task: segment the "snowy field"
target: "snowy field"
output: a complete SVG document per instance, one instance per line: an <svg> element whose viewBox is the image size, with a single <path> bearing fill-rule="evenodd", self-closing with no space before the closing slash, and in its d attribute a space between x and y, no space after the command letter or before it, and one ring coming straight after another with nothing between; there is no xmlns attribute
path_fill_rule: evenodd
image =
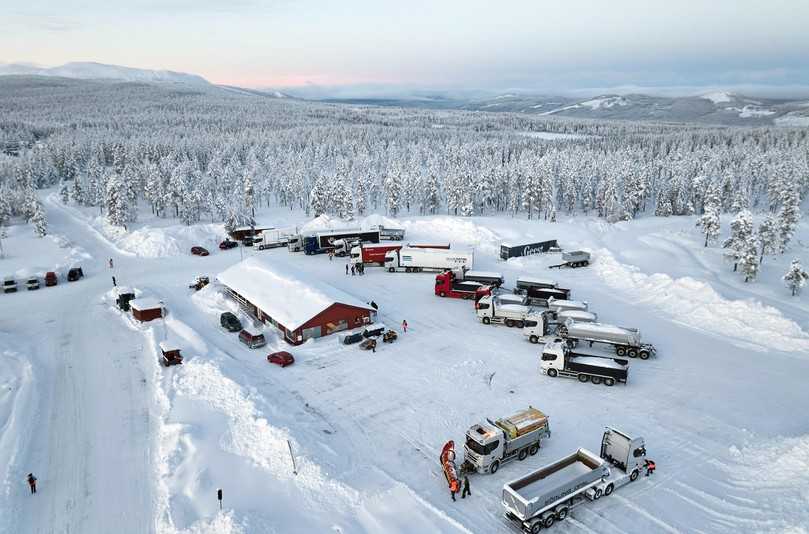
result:
<svg viewBox="0 0 809 534"><path fill-rule="evenodd" d="M87 276L79 282L0 296L0 532L232 533L297 532L508 532L499 496L503 484L581 447L597 451L606 424L643 436L658 472L603 499L577 508L555 532L809 532L809 392L809 296L791 297L779 279L793 256L808 258L809 226L803 222L787 256L767 259L758 282L747 284L725 263L718 248L705 249L692 217L648 218L613 225L583 217L551 223L504 217L400 217L409 241L451 242L454 249L474 248L476 269L503 272L509 287L519 274L555 278L607 322L639 328L659 352L649 361L632 361L628 384L608 388L539 374L538 349L517 330L480 324L470 302L433 296L434 274L387 273L369 266L364 277L345 275L345 260L288 253L285 249L220 251L213 245L222 235L221 225L184 226L145 220L125 234L103 226L92 211L63 206L56 195L43 195L53 238L35 239L29 226L11 227L0 274L22 276L80 262ZM300 278L328 283L361 300L378 302L381 322L400 331L399 341L369 354L329 336L291 349L269 328L267 348L250 351L218 326L219 313L237 308L215 283L194 294L187 286L197 274L213 276L239 261L243 252L298 271ZM472 498L452 502L437 457L449 438L460 444L469 425L509 414L530 405L548 413L553 434L536 456L504 466L497 474L471 477ZM556 238L566 249L591 249L596 261L586 269L548 271L558 254L499 261L500 242L529 242L541 237ZM140 326L112 306L111 278L165 302L167 319ZM340 221L307 221L301 213L278 209L259 214L278 226L341 227ZM167 368L157 366L157 342L166 338L183 346L184 365ZM290 350L297 362L284 370L265 361L274 350ZM40 494L31 498L23 479L32 470L40 479ZM210 257L189 256L191 244L209 247ZM219 512L216 489L224 490L224 510ZM410 326L406 335L398 327L405 318Z"/></svg>

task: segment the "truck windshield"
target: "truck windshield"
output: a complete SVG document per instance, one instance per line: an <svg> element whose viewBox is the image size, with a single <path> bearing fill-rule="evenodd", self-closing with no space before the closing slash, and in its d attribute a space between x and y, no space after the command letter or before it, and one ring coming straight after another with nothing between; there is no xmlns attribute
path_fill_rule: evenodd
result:
<svg viewBox="0 0 809 534"><path fill-rule="evenodd" d="M474 452L480 455L486 455L485 447L467 436L466 445L467 447Z"/></svg>

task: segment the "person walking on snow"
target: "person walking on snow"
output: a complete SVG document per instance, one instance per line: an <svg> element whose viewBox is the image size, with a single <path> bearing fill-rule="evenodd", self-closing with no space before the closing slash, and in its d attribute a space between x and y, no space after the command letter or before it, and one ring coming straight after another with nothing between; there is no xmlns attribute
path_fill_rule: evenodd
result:
<svg viewBox="0 0 809 534"><path fill-rule="evenodd" d="M466 497L467 495L471 496L470 485L468 476L464 476L462 494L462 499Z"/></svg>
<svg viewBox="0 0 809 534"><path fill-rule="evenodd" d="M346 273L344 274L348 275L349 273L349 264L346 264L345 269Z"/></svg>
<svg viewBox="0 0 809 534"><path fill-rule="evenodd" d="M351 275L354 276L355 274L355 268L352 264L351 269Z"/></svg>
<svg viewBox="0 0 809 534"><path fill-rule="evenodd" d="M116 287L117 285L115 276L112 276L112 278L113 286Z"/></svg>
<svg viewBox="0 0 809 534"><path fill-rule="evenodd" d="M406 320L403 320L402 323L402 327L404 334L405 332L406 334L408 325Z"/></svg>
<svg viewBox="0 0 809 534"><path fill-rule="evenodd" d="M27 481L29 485L30 489L32 495L36 493L36 484L37 478L31 473L29 473L27 477Z"/></svg>
<svg viewBox="0 0 809 534"><path fill-rule="evenodd" d="M113 260L111 257L109 260L109 268L112 269L113 269Z"/></svg>

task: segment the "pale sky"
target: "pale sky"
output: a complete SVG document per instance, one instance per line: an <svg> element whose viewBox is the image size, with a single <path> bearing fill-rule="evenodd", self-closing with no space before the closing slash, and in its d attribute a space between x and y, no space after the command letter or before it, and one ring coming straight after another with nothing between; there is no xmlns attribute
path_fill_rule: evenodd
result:
<svg viewBox="0 0 809 534"><path fill-rule="evenodd" d="M553 91L616 86L727 86L747 84L809 86L809 0L669 0L499 0L403 0L268 1L250 0L0 0L0 62L29 62L53 67L71 61L92 61L143 68L174 70L199 74L213 82L255 87L364 84L453 89L488 89L517 88Z"/></svg>

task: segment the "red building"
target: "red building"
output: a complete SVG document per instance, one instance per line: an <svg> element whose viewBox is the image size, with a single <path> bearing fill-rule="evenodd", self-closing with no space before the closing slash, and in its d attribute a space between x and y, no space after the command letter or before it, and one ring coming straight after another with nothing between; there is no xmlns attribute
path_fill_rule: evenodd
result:
<svg viewBox="0 0 809 534"><path fill-rule="evenodd" d="M375 318L375 310L352 296L334 287L316 280L303 281L293 272L255 257L239 263L219 274L216 278L226 287L228 292L248 314L265 323L272 324L280 331L288 343L298 345L311 338L316 338L372 323Z"/></svg>
<svg viewBox="0 0 809 534"><path fill-rule="evenodd" d="M152 298L142 298L131 300L129 303L134 318L142 322L146 322L163 317L163 307L162 303Z"/></svg>

